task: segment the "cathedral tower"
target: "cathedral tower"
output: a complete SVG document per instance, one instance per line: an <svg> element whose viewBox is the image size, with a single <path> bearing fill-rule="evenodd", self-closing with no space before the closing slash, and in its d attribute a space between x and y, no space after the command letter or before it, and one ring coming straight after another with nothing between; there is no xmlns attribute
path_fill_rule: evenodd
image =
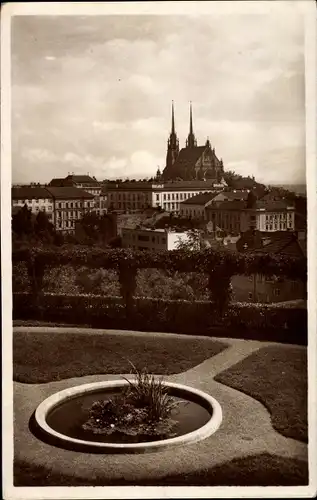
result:
<svg viewBox="0 0 317 500"><path fill-rule="evenodd" d="M188 148L192 148L197 147L197 142L195 136L193 132L193 128L192 111L192 104L190 101L190 128L187 140L186 141L186 147Z"/></svg>
<svg viewBox="0 0 317 500"><path fill-rule="evenodd" d="M176 134L175 129L174 108L174 101L172 101L172 121L171 132L168 141L167 150L166 163L166 167L171 167L175 161L179 153L179 141Z"/></svg>

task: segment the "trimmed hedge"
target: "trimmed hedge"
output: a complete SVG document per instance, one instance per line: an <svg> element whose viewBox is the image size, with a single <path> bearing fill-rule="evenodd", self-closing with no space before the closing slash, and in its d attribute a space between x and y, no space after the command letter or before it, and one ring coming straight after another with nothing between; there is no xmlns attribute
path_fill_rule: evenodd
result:
<svg viewBox="0 0 317 500"><path fill-rule="evenodd" d="M205 301L168 300L160 299L138 298L133 299L129 305L129 315L125 315L126 307L121 297L110 297L86 295L68 295L42 294L36 304L32 302L32 295L28 293L15 293L13 297L14 319L40 319L48 321L91 326L96 328L167 332L261 340L307 345L307 310L302 308L291 308L275 305L240 303L230 303L222 316L218 314L217 304Z"/></svg>
<svg viewBox="0 0 317 500"><path fill-rule="evenodd" d="M175 271L192 272L213 272L220 269L230 276L237 274L251 275L257 273L267 276L276 275L291 279L299 279L306 280L307 272L307 264L305 258L287 258L283 255L270 255L235 253L225 252L208 249L201 251L191 251L181 250L154 252L146 252L127 249L103 249L87 247L67 246L55 249L38 248L18 250L12 253L13 262L25 261L31 263L39 271L41 267L63 265L69 264L76 265L83 265L93 268L108 268L119 269L123 266L130 270L140 268L153 268L170 269Z"/></svg>
<svg viewBox="0 0 317 500"><path fill-rule="evenodd" d="M208 277L208 288L210 296L218 315L224 316L230 302L232 289L231 284L231 277L238 274L251 275L257 273L267 276L277 276L284 278L306 280L307 272L307 264L306 259L294 259L279 255L270 255L244 254L215 251L211 249L200 251L189 252L185 250L154 252L133 251L129 249L105 249L73 246L66 246L53 251L44 247L40 248L26 249L15 251L12 256L13 263L25 262L33 295L32 304L38 308L39 298L43 291L45 269L47 268L71 263L73 267L84 266L94 269L115 269L118 273L121 295L124 300L126 317L131 316L133 309L133 299L137 285L136 277L138 269L147 268L168 269L172 271L207 273Z"/></svg>

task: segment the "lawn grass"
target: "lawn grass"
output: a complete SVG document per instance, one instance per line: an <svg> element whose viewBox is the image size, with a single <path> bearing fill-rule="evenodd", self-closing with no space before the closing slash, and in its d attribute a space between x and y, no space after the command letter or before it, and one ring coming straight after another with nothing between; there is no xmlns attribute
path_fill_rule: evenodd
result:
<svg viewBox="0 0 317 500"><path fill-rule="evenodd" d="M138 370L146 368L149 373L167 375L183 372L199 364L224 350L228 345L210 338L184 337L174 335L166 336L139 335L137 338L133 333L125 332L116 334L106 333L54 333L41 331L36 332L13 332L13 375L15 381L25 383L44 383L74 377L99 374L116 374L129 373L131 369L130 360Z"/></svg>
<svg viewBox="0 0 317 500"><path fill-rule="evenodd" d="M307 350L298 347L268 346L257 351L237 364L215 376L216 381L248 394L265 405L271 414L272 424L275 429L286 437L290 437L304 442L308 441L307 406Z"/></svg>
<svg viewBox="0 0 317 500"><path fill-rule="evenodd" d="M158 480L130 481L123 479L110 481L100 478L88 480L62 475L53 474L43 467L28 465L22 462L14 462L14 486L125 486L129 485L148 486L295 486L308 484L308 468L306 462L291 458L286 458L264 453L233 460L224 464L197 472L172 476L167 476Z"/></svg>

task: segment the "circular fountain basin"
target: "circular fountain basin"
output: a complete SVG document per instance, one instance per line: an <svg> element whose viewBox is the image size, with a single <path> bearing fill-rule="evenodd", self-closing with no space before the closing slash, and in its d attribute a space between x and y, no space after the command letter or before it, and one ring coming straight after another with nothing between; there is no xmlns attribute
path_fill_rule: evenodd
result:
<svg viewBox="0 0 317 500"><path fill-rule="evenodd" d="M144 442L133 442L118 440L108 435L97 435L83 430L82 425L87 419L89 409L94 401L110 398L114 393L118 394L129 383L125 380L117 380L85 384L67 389L54 394L42 402L35 411L35 421L37 429L42 437L52 444L63 448L94 453L143 453L147 451L157 451L169 447L193 443L204 439L216 432L222 421L222 408L215 398L199 390L176 383L164 382L164 386L168 389L168 394L180 402L179 409L179 423L176 427L176 436L166 439L160 439Z"/></svg>

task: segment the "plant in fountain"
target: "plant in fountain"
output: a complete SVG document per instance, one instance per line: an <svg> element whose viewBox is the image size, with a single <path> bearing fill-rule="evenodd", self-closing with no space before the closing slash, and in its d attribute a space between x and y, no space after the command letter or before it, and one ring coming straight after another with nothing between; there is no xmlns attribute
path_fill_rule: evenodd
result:
<svg viewBox="0 0 317 500"><path fill-rule="evenodd" d="M175 436L173 428L177 422L173 419L172 411L180 404L168 394L168 389L164 385L162 379L157 379L152 375L148 374L146 370L138 371L132 364L134 371L134 381L126 379L129 385L119 393L106 400L98 401L94 402L90 410L88 420L83 426L84 430L90 431L96 434L104 434L109 435L115 433L119 433L134 437L139 441L158 439L162 439Z"/></svg>

